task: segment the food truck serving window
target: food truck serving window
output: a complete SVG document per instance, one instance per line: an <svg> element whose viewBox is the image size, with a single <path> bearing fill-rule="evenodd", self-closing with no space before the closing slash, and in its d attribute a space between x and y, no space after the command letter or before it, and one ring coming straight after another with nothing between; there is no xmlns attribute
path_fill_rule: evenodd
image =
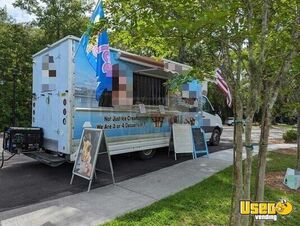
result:
<svg viewBox="0 0 300 226"><path fill-rule="evenodd" d="M133 104L157 105L166 105L166 88L163 84L167 81L164 79L133 73Z"/></svg>

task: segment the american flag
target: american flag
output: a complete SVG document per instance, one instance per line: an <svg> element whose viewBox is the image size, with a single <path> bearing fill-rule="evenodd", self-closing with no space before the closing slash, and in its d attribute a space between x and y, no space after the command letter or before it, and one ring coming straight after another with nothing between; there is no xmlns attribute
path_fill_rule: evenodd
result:
<svg viewBox="0 0 300 226"><path fill-rule="evenodd" d="M215 75L216 79L216 81L215 81L218 86L226 96L226 100L228 107L231 107L232 105L232 96L229 88L226 82L222 76L222 72L220 68L217 68L216 71Z"/></svg>

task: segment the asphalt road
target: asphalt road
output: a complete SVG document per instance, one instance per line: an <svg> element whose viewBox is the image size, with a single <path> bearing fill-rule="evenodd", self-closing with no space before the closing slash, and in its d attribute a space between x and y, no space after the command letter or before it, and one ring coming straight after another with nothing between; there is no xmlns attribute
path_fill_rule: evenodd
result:
<svg viewBox="0 0 300 226"><path fill-rule="evenodd" d="M19 155L5 163L4 167L0 170L0 212L44 201L58 198L86 191L89 182L76 176L73 185L69 184L71 177L73 164L67 163L55 168L49 167L23 155ZM182 156L181 154L176 162L173 156L168 157L166 149L160 149L152 159L144 161L139 159L134 154L129 154L113 156L112 160L115 173L115 178L117 182L141 175L191 159L191 156ZM225 126L219 146L209 146L210 153L230 148L232 148L233 132L233 127L229 127ZM97 173L97 180L93 181L92 188L103 186L112 183L110 176L106 174ZM280 140L282 137L283 130L280 128L271 128L270 140ZM259 135L260 131L259 127L254 127L253 132L253 137L254 143L258 142ZM2 139L0 139L0 147L2 147Z"/></svg>
<svg viewBox="0 0 300 226"><path fill-rule="evenodd" d="M23 155L19 155L8 161L0 171L0 212L28 205L48 200L59 198L81 192L87 191L88 181L75 176L73 185L69 184L71 177L73 164L67 163L55 168L49 167ZM128 154L111 157L115 173L115 178L117 182L141 175L191 159L191 156L179 155L178 160L175 161L173 156L168 157L167 153L167 149L159 149L156 154L152 159L143 161L139 159L133 154ZM110 176L106 174L97 172L97 180L93 180L92 189L112 183ZM210 146L209 149L210 153L225 149L231 148L233 144L226 142L228 143L221 143L220 146L214 147Z"/></svg>
<svg viewBox="0 0 300 226"><path fill-rule="evenodd" d="M279 142L283 143L284 142L282 138L283 134L287 129L287 128L282 127L273 125L270 130L269 142L271 143L274 142ZM232 126L224 126L224 129L221 137L223 141L232 142L233 140L233 131L234 127ZM257 144L259 143L260 133L260 127L258 126L253 126L252 131L252 137L253 143Z"/></svg>

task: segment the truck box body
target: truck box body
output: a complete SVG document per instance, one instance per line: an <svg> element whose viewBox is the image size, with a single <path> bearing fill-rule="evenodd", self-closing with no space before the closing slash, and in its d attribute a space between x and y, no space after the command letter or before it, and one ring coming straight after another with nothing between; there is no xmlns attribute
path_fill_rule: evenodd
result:
<svg viewBox="0 0 300 226"><path fill-rule="evenodd" d="M79 38L68 36L34 55L33 60L33 99L32 126L44 128L44 148L56 152L60 153L70 160L74 160L82 132L84 127L100 128L105 130L109 148L111 155L169 146L170 129L173 122L192 123L200 126L204 124L198 111L188 112L177 107L184 102L181 98L172 98L167 92L163 84L175 73L191 68L185 65L166 60L162 62L139 56L115 49L110 48L110 57L112 65L112 82L111 105L106 103L106 96L100 106L95 97L95 92L97 85L95 70L88 60L85 51L79 43ZM141 113L140 104L145 104L146 112Z"/></svg>
<svg viewBox="0 0 300 226"><path fill-rule="evenodd" d="M78 44L78 40L67 37L48 48L41 51L33 56L33 91L32 114L32 127L40 127L44 129L44 147L49 150L66 154L69 154L71 149L71 145L70 141L72 137L72 115L74 98L72 94L73 90L74 66L73 58Z"/></svg>

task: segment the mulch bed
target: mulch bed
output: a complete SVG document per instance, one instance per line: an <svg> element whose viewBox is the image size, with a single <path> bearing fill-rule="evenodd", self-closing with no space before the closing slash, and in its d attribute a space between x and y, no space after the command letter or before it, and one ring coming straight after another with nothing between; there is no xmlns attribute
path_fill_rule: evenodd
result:
<svg viewBox="0 0 300 226"><path fill-rule="evenodd" d="M270 138L269 141L269 143L274 144L280 144L284 143L284 140L279 138L274 139Z"/></svg>
<svg viewBox="0 0 300 226"><path fill-rule="evenodd" d="M291 155L295 155L296 157L297 153L297 148L281 148L283 149L279 149L274 152L277 152L283 154Z"/></svg>
<svg viewBox="0 0 300 226"><path fill-rule="evenodd" d="M281 191L288 193L299 193L300 195L300 189L296 190L291 189L284 185L283 182L285 174L284 170L279 172L272 172L266 173L265 183L269 186L273 188L279 189Z"/></svg>

